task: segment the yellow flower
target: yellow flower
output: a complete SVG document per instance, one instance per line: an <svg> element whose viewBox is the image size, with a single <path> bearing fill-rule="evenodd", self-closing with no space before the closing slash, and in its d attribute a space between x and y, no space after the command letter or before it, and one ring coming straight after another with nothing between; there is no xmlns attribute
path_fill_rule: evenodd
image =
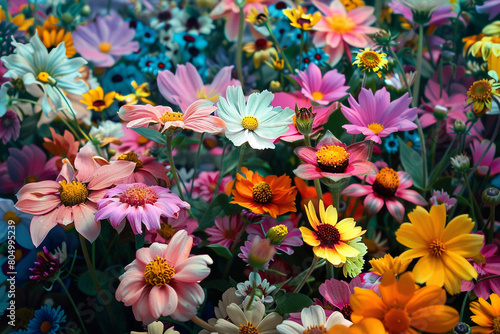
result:
<svg viewBox="0 0 500 334"><path fill-rule="evenodd" d="M477 57L482 57L486 61L492 52L496 57L500 57L500 37L496 36L484 36L478 41L473 44L470 48L469 53Z"/></svg>
<svg viewBox="0 0 500 334"><path fill-rule="evenodd" d="M290 21L290 25L299 29L307 31L312 29L312 27L320 21L322 17L320 12L316 12L313 14L307 14L302 6L298 6L297 8L287 9L283 10L284 15L287 16Z"/></svg>
<svg viewBox="0 0 500 334"><path fill-rule="evenodd" d="M385 256L377 259L373 259L369 261L369 262L372 267L371 271L379 275L383 275L388 272L392 272L397 275L398 275L406 271L407 268L411 262L411 259L401 260L401 258L397 256L394 259L390 254L386 254Z"/></svg>
<svg viewBox="0 0 500 334"><path fill-rule="evenodd" d="M264 62L273 69L277 71L282 71L284 67L284 59L280 59L278 55L277 54L274 58L270 58L271 62L269 61Z"/></svg>
<svg viewBox="0 0 500 334"><path fill-rule="evenodd" d="M12 18L8 12L8 18L5 14L5 13L1 7L0 8L0 21L2 21L8 19L14 24L18 26L18 30L23 31L27 31L34 23L34 18L32 18L26 19L25 14L21 13ZM26 5L25 5L21 7L26 7Z"/></svg>
<svg viewBox="0 0 500 334"><path fill-rule="evenodd" d="M258 26L262 26L267 22L268 18L268 10L267 5L263 7L264 12L259 12L255 7L251 7L250 11L246 18L246 21L254 25Z"/></svg>
<svg viewBox="0 0 500 334"><path fill-rule="evenodd" d="M271 56L278 57L278 53L274 47L272 47L273 43L263 38L258 38L255 42L251 42L244 45L242 49L246 52L247 56L251 56L253 54L254 67L259 68L262 61L265 61L271 58Z"/></svg>
<svg viewBox="0 0 500 334"><path fill-rule="evenodd" d="M480 33L479 35L474 35L468 36L463 38L462 41L464 43L463 52L464 57L466 56L467 52L471 46L482 39L485 35L484 33Z"/></svg>
<svg viewBox="0 0 500 334"><path fill-rule="evenodd" d="M110 92L104 95L103 89L99 85L99 87L90 90L86 93L82 95L83 99L79 101L87 105L87 110L94 110L100 112L109 107L114 101L115 96L117 92Z"/></svg>
<svg viewBox="0 0 500 334"><path fill-rule="evenodd" d="M499 91L493 88L494 80L489 80L483 79L474 82L469 89L467 93L468 97L467 103L473 103L473 110L474 114L478 117L482 116L492 108L493 95L500 96Z"/></svg>
<svg viewBox="0 0 500 334"><path fill-rule="evenodd" d="M43 25L36 28L39 36L42 42L46 47L49 51L56 47L63 42L65 43L66 51L66 56L69 58L73 57L76 53L73 43L71 32L66 32L64 28L57 26L60 20L51 15L46 19Z"/></svg>
<svg viewBox="0 0 500 334"><path fill-rule="evenodd" d="M470 233L475 223L466 215L457 216L446 225L446 211L445 204L437 206L432 206L429 212L419 206L407 215L411 222L402 224L396 234L397 241L410 249L404 252L400 256L401 261L419 258L413 270L416 283L425 283L429 285L443 286L451 294L461 293L461 279L468 281L477 278L478 273L466 259L476 256L482 248L484 236Z"/></svg>
<svg viewBox="0 0 500 334"><path fill-rule="evenodd" d="M347 11L350 11L357 8L365 6L365 4L363 0L340 0L340 1L343 5Z"/></svg>
<svg viewBox="0 0 500 334"><path fill-rule="evenodd" d="M388 56L384 53L379 53L369 48L363 49L359 50L363 52L357 54L356 59L353 63L353 65L357 64L359 68L360 67L364 67L362 71L372 71L377 74L380 79L382 75L379 71L383 68L387 68L388 62L386 58Z"/></svg>
<svg viewBox="0 0 500 334"><path fill-rule="evenodd" d="M313 247L313 251L317 257L326 259L331 263L336 266L346 262L347 258L357 257L361 252L347 243L359 237L365 233L356 223L353 218L346 218L338 222L338 216L336 208L332 205L325 210L324 203L320 199L319 206L320 219L319 221L312 201L305 207L306 214L310 223L313 228L313 231L305 227L300 227L304 242Z"/></svg>
<svg viewBox="0 0 500 334"><path fill-rule="evenodd" d="M136 105L140 101L147 104L155 105L155 103L146 98L151 95L148 82L146 82L140 85L137 84L135 80L131 84L134 89L134 93L129 94L124 96L119 94L116 94L115 98L120 101L125 101L127 105Z"/></svg>
<svg viewBox="0 0 500 334"><path fill-rule="evenodd" d="M470 305L470 309L474 314L470 319L479 326L472 326L472 333L477 334L489 333L493 334L500 333L500 297L496 294L491 294L489 298L491 303L490 305L484 298L479 298L477 302L472 302Z"/></svg>

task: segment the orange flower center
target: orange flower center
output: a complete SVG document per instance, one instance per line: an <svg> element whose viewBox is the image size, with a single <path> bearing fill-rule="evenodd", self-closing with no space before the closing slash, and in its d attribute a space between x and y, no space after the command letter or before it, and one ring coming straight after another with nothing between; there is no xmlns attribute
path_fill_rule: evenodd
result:
<svg viewBox="0 0 500 334"><path fill-rule="evenodd" d="M238 334L259 334L259 332L258 330L251 322L247 321L245 325L240 325Z"/></svg>
<svg viewBox="0 0 500 334"><path fill-rule="evenodd" d="M437 257L439 257L446 251L446 247L444 243L440 240L438 240L436 239L430 243L429 248L431 254Z"/></svg>
<svg viewBox="0 0 500 334"><path fill-rule="evenodd" d="M375 133L376 135L384 129L383 125L382 125L378 123L372 123L368 125L368 129L369 129Z"/></svg>
<svg viewBox="0 0 500 334"><path fill-rule="evenodd" d="M474 100L487 100L491 99L492 87L489 81L485 79L483 79L473 83L471 87L469 88L468 95Z"/></svg>
<svg viewBox="0 0 500 334"><path fill-rule="evenodd" d="M272 190L270 186L267 182L260 182L256 184L255 184L252 189L252 196L254 201L260 204L268 204L272 199Z"/></svg>
<svg viewBox="0 0 500 334"><path fill-rule="evenodd" d="M66 206L74 206L83 203L87 200L88 194L87 186L80 182L74 181L68 183L64 180L59 182L61 186L59 190L60 194L59 196L62 203Z"/></svg>
<svg viewBox="0 0 500 334"><path fill-rule="evenodd" d="M318 161L319 166L323 171L335 173L341 173L345 172L349 164L349 159L350 153L346 152L345 148L339 146L333 145L328 146L323 146L316 154Z"/></svg>
<svg viewBox="0 0 500 334"><path fill-rule="evenodd" d="M125 192L121 194L120 199L121 203L126 203L132 206L136 207L143 206L147 204L155 204L158 198L156 193L152 187L141 184L133 186L125 191Z"/></svg>
<svg viewBox="0 0 500 334"><path fill-rule="evenodd" d="M241 123L242 127L249 130L253 131L257 129L259 123L256 117L250 116L246 116L242 119Z"/></svg>
<svg viewBox="0 0 500 334"><path fill-rule="evenodd" d="M327 331L323 324L319 325L315 325L317 326L308 327L305 331L304 329L303 334L322 334L327 333Z"/></svg>
<svg viewBox="0 0 500 334"><path fill-rule="evenodd" d="M14 225L18 225L21 221L21 218L17 216L16 212L8 211L4 214L4 220L7 224L10 221L14 221Z"/></svg>
<svg viewBox="0 0 500 334"><path fill-rule="evenodd" d="M328 224L321 224L317 226L317 234L318 238L321 242L323 244L329 247L333 247L335 245L339 242L341 237L340 233L336 227L332 225Z"/></svg>
<svg viewBox="0 0 500 334"><path fill-rule="evenodd" d="M172 237L176 232L176 230L170 225L165 223L161 223L161 228L159 229L157 229L157 233L163 238L168 241L168 239L169 241Z"/></svg>
<svg viewBox="0 0 500 334"><path fill-rule="evenodd" d="M313 92L312 95L313 99L318 101L323 100L324 96L324 94L318 91L317 92Z"/></svg>
<svg viewBox="0 0 500 334"><path fill-rule="evenodd" d="M40 325L40 329L41 333L48 333L50 331L51 327L52 327L50 322L49 321L45 321Z"/></svg>
<svg viewBox="0 0 500 334"><path fill-rule="evenodd" d="M130 161L136 163L136 165L135 169L141 168L143 166L143 162L140 160L138 158L137 154L133 152L129 151L125 153L118 156L117 160L123 160Z"/></svg>
<svg viewBox="0 0 500 334"><path fill-rule="evenodd" d="M493 321L493 327L494 331L493 334L500 334L500 316L496 316L495 318L494 316L492 323Z"/></svg>
<svg viewBox="0 0 500 334"><path fill-rule="evenodd" d="M410 319L407 313L404 309L398 308L392 308L384 315L384 325L386 329L387 329L389 333L405 333L409 327L410 323Z"/></svg>
<svg viewBox="0 0 500 334"><path fill-rule="evenodd" d="M179 112L166 112L160 117L160 121L163 123L178 121L183 121L183 113Z"/></svg>
<svg viewBox="0 0 500 334"><path fill-rule="evenodd" d="M328 17L325 19L330 28L335 32L339 34L343 34L352 31L355 27L356 29L356 23L349 17L345 15L337 14L333 14L332 16Z"/></svg>
<svg viewBox="0 0 500 334"><path fill-rule="evenodd" d="M169 283L175 275L175 271L173 267L163 258L156 256L156 258L150 262L148 264L145 269L144 274L144 278L145 282L153 286L163 286Z"/></svg>
<svg viewBox="0 0 500 334"><path fill-rule="evenodd" d="M106 42L101 42L99 46L99 50L104 53L108 53L110 50L112 45L111 44Z"/></svg>
<svg viewBox="0 0 500 334"><path fill-rule="evenodd" d="M373 184L373 190L379 194L385 197L393 197L398 189L400 182L399 177L396 171L387 167L383 167L377 175L374 183Z"/></svg>

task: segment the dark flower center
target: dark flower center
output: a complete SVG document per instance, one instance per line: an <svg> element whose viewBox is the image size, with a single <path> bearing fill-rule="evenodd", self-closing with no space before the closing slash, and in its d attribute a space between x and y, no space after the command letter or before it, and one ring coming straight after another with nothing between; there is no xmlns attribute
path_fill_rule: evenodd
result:
<svg viewBox="0 0 500 334"><path fill-rule="evenodd" d="M320 238L321 243L329 247L331 247L337 244L340 240L340 234L338 230L335 226L328 224L320 224L317 228L317 233L319 240Z"/></svg>

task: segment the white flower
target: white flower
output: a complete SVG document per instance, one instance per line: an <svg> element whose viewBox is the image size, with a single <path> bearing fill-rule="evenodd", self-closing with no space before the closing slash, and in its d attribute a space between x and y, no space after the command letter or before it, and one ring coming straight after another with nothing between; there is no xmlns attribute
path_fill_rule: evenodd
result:
<svg viewBox="0 0 500 334"><path fill-rule="evenodd" d="M288 131L288 126L293 123L294 111L288 108L272 107L270 104L274 98L273 94L266 90L260 93L254 93L249 96L246 104L245 99L241 86L228 86L226 93L226 98L220 97L218 104L218 115L226 122L226 129L225 133L228 139L232 141L235 146L240 146L247 142L254 149L263 149L275 147L271 140L279 137Z"/></svg>
<svg viewBox="0 0 500 334"><path fill-rule="evenodd" d="M466 155L462 154L450 158L450 162L452 166L455 170L463 172L467 171L470 167L470 160Z"/></svg>
<svg viewBox="0 0 500 334"><path fill-rule="evenodd" d="M278 334L276 327L282 322L282 318L278 313L273 312L264 317L265 313L265 306L261 303L257 303L255 308L251 310L247 310L243 311L237 304L233 303L227 307L227 313L231 322L224 319L219 319L215 325L215 328L219 334L233 334L248 333L271 334Z"/></svg>
<svg viewBox="0 0 500 334"><path fill-rule="evenodd" d="M222 298L214 309L215 318L209 318L208 323L214 327L218 319L227 319L228 317L227 311L227 307L231 304L241 305L243 299L235 294L236 290L233 286L223 293ZM204 329L198 333L201 334L208 334L213 333Z"/></svg>
<svg viewBox="0 0 500 334"><path fill-rule="evenodd" d="M159 321L155 321L153 322L147 326L147 332L140 332L132 331L131 334L180 334L180 333L172 328L167 329L164 333L163 330L164 330L164 326L162 322Z"/></svg>
<svg viewBox="0 0 500 334"><path fill-rule="evenodd" d="M62 264L65 262L68 257L67 246L66 242L64 241L63 240L61 247L57 247L54 252L50 254L55 258L57 258L57 255L59 255L59 263Z"/></svg>
<svg viewBox="0 0 500 334"><path fill-rule="evenodd" d="M257 290L254 297L254 300L260 300L264 303L273 303L273 298L270 294L277 288L274 286L270 286L269 281L268 283L267 279L262 280L259 274L255 272L249 274L249 279L243 283L238 283L237 286L236 296L243 298L251 295L252 290L255 280L255 285ZM248 300L242 304L247 305Z"/></svg>
<svg viewBox="0 0 500 334"><path fill-rule="evenodd" d="M122 129L122 124L118 123L108 120L100 123L99 127L92 126L90 131L90 135L102 142L105 138L120 138L124 136L124 133Z"/></svg>
<svg viewBox="0 0 500 334"><path fill-rule="evenodd" d="M172 18L169 22L170 26L171 26L169 30L173 30L174 33L187 32L188 34L192 34L196 35L201 34L208 35L215 27L212 20L209 15L198 15L194 16L185 9L183 9L180 13L172 17Z"/></svg>
<svg viewBox="0 0 500 334"><path fill-rule="evenodd" d="M314 305L307 308L304 308L301 313L301 320L302 324L300 324L290 320L285 320L281 325L277 326L277 329L280 334L291 334L316 333L324 333L332 327L338 324L349 327L353 324L344 318L340 312L333 312L327 320L324 309L318 305Z"/></svg>

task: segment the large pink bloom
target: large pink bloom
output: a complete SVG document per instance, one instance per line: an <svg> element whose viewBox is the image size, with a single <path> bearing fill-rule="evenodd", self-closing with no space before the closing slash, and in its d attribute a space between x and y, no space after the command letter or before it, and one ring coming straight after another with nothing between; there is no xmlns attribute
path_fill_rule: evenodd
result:
<svg viewBox="0 0 500 334"><path fill-rule="evenodd" d="M230 248L231 244L235 241L236 237L244 227L245 225L242 220L240 215L233 215L230 220L228 216L215 218L215 227L206 228L205 231L209 236L208 241L212 244L219 244L228 248Z"/></svg>
<svg viewBox="0 0 500 334"><path fill-rule="evenodd" d="M301 91L306 97L321 105L327 105L333 101L338 100L346 95L349 88L349 86L344 86L345 82L345 76L341 74L335 69L326 72L323 77L321 71L316 64L312 63L307 67L306 71L299 71L297 76L290 76L297 81L302 88Z"/></svg>
<svg viewBox="0 0 500 334"><path fill-rule="evenodd" d="M58 224L65 226L74 223L76 231L92 243L100 234L100 221L95 222L94 218L97 207L97 202L102 199L107 189L111 187L118 181L128 176L133 171L135 164L128 161L115 161L110 164L97 167L88 179L84 178L87 173L76 173L70 163L66 161L56 181L42 181L25 185L18 193L19 200L16 205L19 210L35 215L31 223L30 231L34 245L38 247L50 230ZM78 170L84 165L79 153L75 160L75 165Z"/></svg>
<svg viewBox="0 0 500 334"><path fill-rule="evenodd" d="M261 224L252 224L247 226L246 231L248 234L248 239L251 243L255 237L258 236L262 239L266 238L266 235L268 235L270 229L276 226L280 225L284 225L287 229L287 233L285 238L278 244L272 243L276 250L281 251L289 255L294 253L292 246L295 247L301 246L303 243L302 239L302 235L299 228L295 227L293 222L291 220L287 219L279 222L275 219L271 217L265 217Z"/></svg>
<svg viewBox="0 0 500 334"><path fill-rule="evenodd" d="M231 78L231 73L233 66L227 66L222 68L214 78L211 84L204 84L198 71L190 62L185 65L177 65L177 69L175 75L170 71L166 70L159 73L157 79L158 87L163 97L171 103L179 106L183 111L192 103L200 99L207 99L213 102L218 102L220 96L225 97L227 86L241 86L240 81Z"/></svg>
<svg viewBox="0 0 500 334"><path fill-rule="evenodd" d="M385 203L386 206L391 215L400 223L403 221L405 211L404 207L396 198L400 198L415 204L423 206L428 204L420 194L413 190L408 189L413 185L413 181L411 177L408 173L401 171L397 172L390 168L385 167L376 175L369 175L365 178L368 185L357 184L353 184L344 189L341 194L346 196L357 197L365 196L364 205L369 215L372 216L379 212Z"/></svg>
<svg viewBox="0 0 500 334"><path fill-rule="evenodd" d="M129 24L123 20L121 16L116 14L101 17L97 17L95 22L90 23L85 26L80 26L73 34L74 45L77 52L86 59L92 62L99 67L112 67L122 56L131 54L139 49L139 43L132 40L135 36L135 30L129 27Z"/></svg>
<svg viewBox="0 0 500 334"><path fill-rule="evenodd" d="M220 172L218 171L211 172L209 171L202 171L194 181L193 186L192 193L192 197L195 199L199 198L203 201L208 203L212 200L217 182ZM223 177L219 185L218 194L224 193L226 185L232 180L232 176ZM187 185L188 191L191 191L191 183Z"/></svg>
<svg viewBox="0 0 500 334"><path fill-rule="evenodd" d="M170 316L174 319L184 323L196 315L198 307L202 304L205 298L204 291L198 283L209 275L210 271L208 267L214 261L207 255L199 255L189 256L194 240L184 231L179 231L172 238L168 245L157 243L153 243L150 247L137 250L135 260L125 267L125 272L120 278L120 282L115 295L117 300L122 302L127 306L131 306L136 320L148 324L156 320L161 316Z"/></svg>
<svg viewBox="0 0 500 334"><path fill-rule="evenodd" d="M477 173L485 177L489 172L490 177L499 173L500 173L500 158L495 158L496 147L495 143L493 143L482 160L478 168L477 169ZM476 139L474 139L470 146L474 166L479 160L488 147L491 140L485 139L480 142Z"/></svg>
<svg viewBox="0 0 500 334"><path fill-rule="evenodd" d="M331 1L329 5L317 0L312 0L313 4L322 12L324 16L314 27L316 31L313 41L316 47L321 47L325 46L325 50L329 55L329 62L332 66L338 63L346 50L349 59L351 59L349 47L363 48L370 46L373 42L367 34L372 34L378 32L380 28L370 27L376 20L373 14L374 8L369 6L364 6L356 8L348 12L339 0Z"/></svg>
<svg viewBox="0 0 500 334"><path fill-rule="evenodd" d="M123 120L128 122L127 127L132 128L147 127L149 126L163 133L170 128L178 128L191 130L200 133L220 133L226 128L225 123L221 118L211 115L218 108L207 104L207 100L198 100L190 105L184 114L179 112L175 112L169 107L163 106L141 105L127 105L120 108L119 115Z"/></svg>
<svg viewBox="0 0 500 334"><path fill-rule="evenodd" d="M383 143L381 138L398 131L409 131L418 127L413 122L417 116L417 108L409 108L411 101L407 93L396 100L391 102L390 94L385 87L373 94L371 90L362 88L358 97L359 103L350 95L348 99L351 108L341 105L341 111L350 123L342 127L350 134L358 134L362 133L366 136L365 140L371 140L379 144Z"/></svg>
<svg viewBox="0 0 500 334"><path fill-rule="evenodd" d="M310 180L324 178L334 181L338 181L356 175L356 176L376 173L376 168L373 163L367 161L368 155L368 142L362 142L347 146L338 139L328 130L323 137L317 144L316 148L306 147L300 147L295 149L295 153L304 163L294 170L295 175L305 180Z"/></svg>

